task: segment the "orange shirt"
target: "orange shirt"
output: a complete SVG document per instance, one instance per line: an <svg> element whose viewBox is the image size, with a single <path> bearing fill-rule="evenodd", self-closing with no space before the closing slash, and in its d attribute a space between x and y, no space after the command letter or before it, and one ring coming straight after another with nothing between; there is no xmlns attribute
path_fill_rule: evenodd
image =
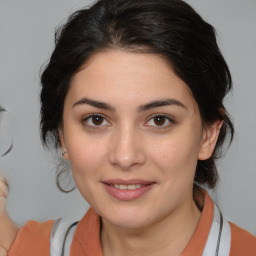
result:
<svg viewBox="0 0 256 256"><path fill-rule="evenodd" d="M8 254L8 256L50 256L50 234L53 221L49 221L44 223L29 221L25 225L19 232L13 245ZM77 226L71 247L71 256L103 256L100 241L100 218L91 207ZM190 241L181 256L202 255L209 233L211 227L213 216L214 205L207 192L205 194L205 199L204 206L199 223ZM230 256L256 256L256 237L252 235L248 232L238 227L232 223L230 223L231 231L231 243Z"/></svg>

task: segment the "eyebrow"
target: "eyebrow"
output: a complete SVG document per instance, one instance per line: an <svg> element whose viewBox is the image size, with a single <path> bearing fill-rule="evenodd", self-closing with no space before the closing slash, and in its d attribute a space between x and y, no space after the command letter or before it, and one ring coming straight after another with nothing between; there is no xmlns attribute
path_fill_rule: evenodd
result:
<svg viewBox="0 0 256 256"><path fill-rule="evenodd" d="M76 106L85 104L90 105L94 107L106 110L114 111L115 109L114 107L107 103L102 102L94 100L87 98L83 98L81 99L75 103L73 104L72 108Z"/></svg>
<svg viewBox="0 0 256 256"><path fill-rule="evenodd" d="M144 105L139 106L138 111L140 112L148 110L154 108L158 107L167 106L173 105L181 107L185 109L187 109L187 108L184 104L177 100L169 98L170 99L157 100L150 102Z"/></svg>
<svg viewBox="0 0 256 256"><path fill-rule="evenodd" d="M184 104L179 101L174 99L168 98L169 99L157 100L153 101L146 104L140 105L138 108L138 112L141 112L152 109L153 108L165 106L170 106L172 105L182 107L182 108L187 109L187 108ZM81 99L72 105L72 108L76 106L86 104L97 108L106 110L115 111L115 107L114 107L107 103L90 99L88 98L83 98Z"/></svg>

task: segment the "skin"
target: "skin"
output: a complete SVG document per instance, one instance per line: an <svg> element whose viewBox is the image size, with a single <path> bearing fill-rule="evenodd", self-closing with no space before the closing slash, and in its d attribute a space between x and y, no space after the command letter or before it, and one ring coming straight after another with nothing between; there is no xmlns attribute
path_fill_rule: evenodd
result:
<svg viewBox="0 0 256 256"><path fill-rule="evenodd" d="M4 178L0 176L0 256L6 256L7 252L15 238L18 231L18 230L17 226L13 223L11 219L8 215L5 210L6 199L8 194L8 187L7 183Z"/></svg>
<svg viewBox="0 0 256 256"><path fill-rule="evenodd" d="M1 214L0 212L0 224L1 222L0 229L0 256L4 256L7 255L7 252L11 246L17 234L18 230L17 226L13 222L6 212L2 212Z"/></svg>
<svg viewBox="0 0 256 256"><path fill-rule="evenodd" d="M65 100L62 126L59 131L63 151L68 151L63 157L70 161L74 178L81 194L101 217L102 222L101 239L104 256L127 255L180 255L185 248L195 230L201 214L193 199L192 189L197 161L209 158L213 152L221 125L220 121L210 126L203 125L197 105L188 86L178 77L164 60L153 54L144 54L113 50L108 50L94 55L73 78ZM111 179L139 179L154 182L153 186L148 192L133 200L119 200L110 195L102 182ZM94 105L95 101L106 103L109 109L102 109L102 104ZM161 106L162 100L171 104ZM161 102L157 106L151 103L156 101Z"/></svg>

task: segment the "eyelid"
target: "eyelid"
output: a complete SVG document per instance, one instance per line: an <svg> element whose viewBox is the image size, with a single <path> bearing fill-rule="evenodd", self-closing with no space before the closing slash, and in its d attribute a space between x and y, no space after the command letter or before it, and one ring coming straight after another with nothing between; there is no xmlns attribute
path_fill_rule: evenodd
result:
<svg viewBox="0 0 256 256"><path fill-rule="evenodd" d="M170 116L166 114L160 113L158 114L154 114L149 117L146 122L146 124L151 120L156 117L163 117L167 119L170 123L174 124L175 122L173 118L173 117ZM155 125L147 125L154 128L155 129L160 129L169 128L170 124L166 125L159 126Z"/></svg>
<svg viewBox="0 0 256 256"><path fill-rule="evenodd" d="M111 125L111 123L109 122L107 117L102 114L96 113L91 113L93 114L89 114L82 118L82 122L84 123L89 119L95 116L98 116L103 118L104 119L103 123L105 121L109 124L107 125L102 124L100 125L92 125L87 123L87 124L84 125L91 128L96 128L107 127Z"/></svg>

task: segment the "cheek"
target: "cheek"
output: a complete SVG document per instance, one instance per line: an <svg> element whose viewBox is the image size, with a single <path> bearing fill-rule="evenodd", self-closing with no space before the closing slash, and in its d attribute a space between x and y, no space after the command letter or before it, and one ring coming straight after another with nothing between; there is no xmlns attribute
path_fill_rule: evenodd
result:
<svg viewBox="0 0 256 256"><path fill-rule="evenodd" d="M93 143L89 140L80 141L76 144L74 139L69 146L69 158L74 179L77 187L80 192L85 199L89 204L94 204L95 196L95 190L101 177L101 173L105 159L106 153L104 147L101 143Z"/></svg>
<svg viewBox="0 0 256 256"><path fill-rule="evenodd" d="M89 176L93 174L95 175L106 158L106 148L104 145L104 141L100 141L94 140L89 137L83 137L82 139L80 135L79 138L71 138L69 145L68 143L69 158L74 176L79 176L79 178L84 178Z"/></svg>
<svg viewBox="0 0 256 256"><path fill-rule="evenodd" d="M154 145L149 151L150 157L157 167L168 175L185 177L184 174L187 177L193 178L197 163L198 149L198 140L191 132L187 131L186 132L176 133L157 141Z"/></svg>

